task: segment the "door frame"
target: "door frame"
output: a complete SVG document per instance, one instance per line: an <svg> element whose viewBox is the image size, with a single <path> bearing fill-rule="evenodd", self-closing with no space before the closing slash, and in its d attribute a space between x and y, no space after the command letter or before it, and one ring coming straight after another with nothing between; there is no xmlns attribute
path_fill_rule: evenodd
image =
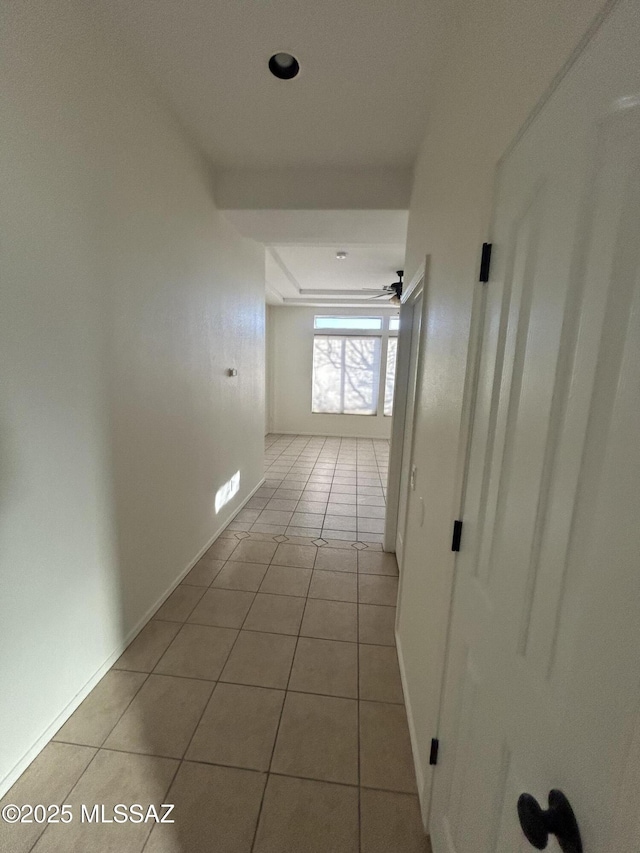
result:
<svg viewBox="0 0 640 853"><path fill-rule="evenodd" d="M426 298L426 283L430 259L428 255L424 263L418 268L408 287L404 289L401 299L400 322L398 337L391 440L390 449L387 500L383 549L388 552L396 552L400 495L400 488L403 466L403 452L407 410L409 403L413 402L415 415L415 402L417 394L417 381L411 390L409 373L411 350L411 326L403 325L402 319L412 310L415 302L419 297ZM423 302L423 319L421 337L418 345L417 376L424 339L425 319L425 303Z"/></svg>

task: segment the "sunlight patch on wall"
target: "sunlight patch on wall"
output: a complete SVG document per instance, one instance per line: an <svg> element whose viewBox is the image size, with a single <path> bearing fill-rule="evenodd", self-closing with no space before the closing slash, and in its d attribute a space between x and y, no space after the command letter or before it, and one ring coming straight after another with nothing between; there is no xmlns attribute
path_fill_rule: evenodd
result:
<svg viewBox="0 0 640 853"><path fill-rule="evenodd" d="M215 498L215 510L216 514L238 493L240 485L240 471L237 471L217 492Z"/></svg>

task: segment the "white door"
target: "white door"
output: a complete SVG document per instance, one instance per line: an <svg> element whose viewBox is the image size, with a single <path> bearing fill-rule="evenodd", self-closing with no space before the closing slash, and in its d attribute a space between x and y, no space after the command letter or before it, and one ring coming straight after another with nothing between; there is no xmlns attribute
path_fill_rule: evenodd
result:
<svg viewBox="0 0 640 853"><path fill-rule="evenodd" d="M585 853L629 853L640 850L640 775L638 771L640 687L640 0L621 0L500 166L493 226L493 268L487 289L482 351L463 518L462 546L458 559L430 827L434 853L523 853L534 849L524 838L515 809L519 795L527 791L546 809L549 790L561 789L570 801L579 823ZM553 836L547 850L561 850Z"/></svg>
<svg viewBox="0 0 640 853"><path fill-rule="evenodd" d="M423 290L421 287L406 305L406 310L402 315L402 321L406 319L410 324L411 334L406 405L404 421L402 461L398 505L398 511L396 535L396 553L398 564L402 568L404 537L409 497L409 492L415 482L415 474L412 470L413 466L413 435L415 408L417 388L417 375L421 337L423 302Z"/></svg>

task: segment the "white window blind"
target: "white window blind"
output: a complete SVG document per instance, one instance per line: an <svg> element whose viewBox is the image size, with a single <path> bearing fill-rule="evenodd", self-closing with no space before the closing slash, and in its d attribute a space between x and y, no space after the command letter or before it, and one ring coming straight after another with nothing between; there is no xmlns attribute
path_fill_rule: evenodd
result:
<svg viewBox="0 0 640 853"><path fill-rule="evenodd" d="M380 374L381 337L332 336L315 334L314 338L313 367L312 408L313 413L339 414L376 415L378 406L378 390Z"/></svg>
<svg viewBox="0 0 640 853"><path fill-rule="evenodd" d="M392 417L393 411L393 402L396 367L397 345L397 338L391 336L388 341L385 381L384 415Z"/></svg>

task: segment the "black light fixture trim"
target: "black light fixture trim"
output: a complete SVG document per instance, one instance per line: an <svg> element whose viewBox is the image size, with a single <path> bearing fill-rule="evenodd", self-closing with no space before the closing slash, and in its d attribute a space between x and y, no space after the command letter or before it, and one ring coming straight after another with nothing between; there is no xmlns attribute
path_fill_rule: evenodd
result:
<svg viewBox="0 0 640 853"><path fill-rule="evenodd" d="M279 79L286 80L294 78L300 72L300 66L296 58L292 55L281 51L271 56L268 65L269 69L273 75Z"/></svg>

